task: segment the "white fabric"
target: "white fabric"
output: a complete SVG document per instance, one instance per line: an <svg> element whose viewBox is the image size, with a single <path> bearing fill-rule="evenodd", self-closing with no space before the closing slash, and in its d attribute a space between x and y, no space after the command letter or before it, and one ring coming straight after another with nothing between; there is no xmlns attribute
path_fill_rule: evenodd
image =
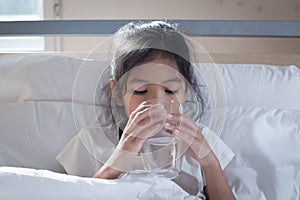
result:
<svg viewBox="0 0 300 200"><path fill-rule="evenodd" d="M163 200L167 199L186 200L186 199L193 200L200 199L195 196L189 195L173 182L167 179L153 179L153 177L135 175L134 177L125 177L124 179L114 180L108 180L89 178L84 178L56 173L49 171L20 168L6 167L0 167L0 198L12 200L25 199L37 200L42 199L46 200L59 199L67 200L82 199L86 200L103 199L108 200L125 199L136 200L134 199L151 200Z"/></svg>
<svg viewBox="0 0 300 200"><path fill-rule="evenodd" d="M225 173L232 188L238 199L299 199L300 187L299 159L298 152L300 129L299 120L300 100L300 70L293 66L283 67L260 65L235 65L219 64L218 69L223 80L226 93L226 110L226 120L221 136L235 155L232 161L225 169ZM86 123L90 121L88 113L83 115L76 121L77 129L72 114L71 98L74 81L82 60L61 56L40 56L24 55L22 56L5 56L0 58L0 166L18 166L47 169L55 171L64 171L63 167L56 161L55 157ZM84 99L78 99L75 107L83 112L90 109ZM40 180L41 187L47 188L46 181ZM100 63L89 61L89 65L96 67ZM16 178L16 184L19 178L17 170L11 181ZM22 187L17 188L10 185L17 195L17 191ZM22 186L27 186L24 179ZM31 188L23 193L32 191L33 191ZM215 108L216 112L222 108Z"/></svg>
<svg viewBox="0 0 300 200"><path fill-rule="evenodd" d="M265 109L255 108L232 108L227 110L228 117L224 128L222 137L231 148L235 154L234 158L225 169L228 181L233 191L238 199L300 199L300 155L300 110Z"/></svg>
<svg viewBox="0 0 300 200"><path fill-rule="evenodd" d="M226 106L229 110L232 107L245 107L268 108L299 110L300 108L300 101L296 101L300 96L300 70L295 66L275 66L252 64L218 64L218 70L223 80L226 96Z"/></svg>
<svg viewBox="0 0 300 200"><path fill-rule="evenodd" d="M267 199L300 199L300 118L300 75L300 71L296 66L283 67L256 65L219 65L219 70L224 82L227 98L227 103L225 108L215 108L214 110L221 113L225 110L226 114L226 118L223 131L221 136L235 154L234 158L225 169L225 173L228 181L237 199L258 199L262 200Z"/></svg>
<svg viewBox="0 0 300 200"><path fill-rule="evenodd" d="M85 121L90 121L88 112L93 106L84 103L82 99L73 98L73 105L72 102L72 94L74 82L79 67L84 63L86 67L96 71L102 62L91 62L64 56L34 55L14 55L0 57L0 125L1 129L0 134L0 166L18 166L47 169L59 172L64 172L63 168L56 160L57 155L78 131L76 128L84 125ZM74 107L76 107L77 114L81 116L81 120L74 121L72 113Z"/></svg>

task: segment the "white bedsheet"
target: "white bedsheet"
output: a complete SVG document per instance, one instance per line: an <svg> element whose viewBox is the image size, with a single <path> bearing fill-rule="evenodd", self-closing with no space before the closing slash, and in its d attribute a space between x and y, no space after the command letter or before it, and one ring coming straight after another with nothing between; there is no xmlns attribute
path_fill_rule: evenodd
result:
<svg viewBox="0 0 300 200"><path fill-rule="evenodd" d="M200 199L189 195L172 181L167 179L155 179L152 177L145 175L130 175L124 178L116 180L107 180L91 178L85 178L74 176L57 173L45 170L37 170L26 168L0 167L0 199L11 200L17 199L44 200L50 199L71 200L77 200L82 199L87 200L106 199L104 200L117 199L133 200L138 199L150 200L171 199L173 200Z"/></svg>
<svg viewBox="0 0 300 200"><path fill-rule="evenodd" d="M224 128L222 136L224 140L231 148L235 155L234 159L230 163L225 170L225 173L230 186L237 199L246 200L250 199L261 200L300 200L300 134L299 130L300 124L300 111L293 110L250 108L232 108L227 110L228 117Z"/></svg>

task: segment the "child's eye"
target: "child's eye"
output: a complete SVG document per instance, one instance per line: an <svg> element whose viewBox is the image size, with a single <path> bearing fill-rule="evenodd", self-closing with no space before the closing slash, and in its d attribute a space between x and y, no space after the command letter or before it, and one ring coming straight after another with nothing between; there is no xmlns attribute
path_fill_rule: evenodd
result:
<svg viewBox="0 0 300 200"><path fill-rule="evenodd" d="M177 90L166 90L164 91L168 94L175 94L179 91Z"/></svg>
<svg viewBox="0 0 300 200"><path fill-rule="evenodd" d="M148 91L146 90L134 90L133 94L137 95L141 95L146 93Z"/></svg>

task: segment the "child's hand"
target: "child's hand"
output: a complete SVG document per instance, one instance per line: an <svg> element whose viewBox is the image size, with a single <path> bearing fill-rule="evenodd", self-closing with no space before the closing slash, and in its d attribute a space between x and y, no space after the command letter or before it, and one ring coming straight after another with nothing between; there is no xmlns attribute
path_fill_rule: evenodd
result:
<svg viewBox="0 0 300 200"><path fill-rule="evenodd" d="M124 130L120 140L115 150L103 168L98 172L97 177L117 177L120 173L125 172L131 171L133 166L131 166L132 162L136 159L136 155L141 151L142 146L146 139L160 132L166 120L166 113L164 109L161 105L153 105L141 104L136 110L131 113L129 120Z"/></svg>
<svg viewBox="0 0 300 200"><path fill-rule="evenodd" d="M179 140L179 145L181 145L182 152L183 151L188 150L189 154L194 158L203 166L210 164L211 161L215 161L216 158L210 147L205 140L205 139L202 134L201 128L194 123L189 117L184 114L171 114L167 116L167 121L165 124L165 128L173 131L174 136Z"/></svg>
<svg viewBox="0 0 300 200"><path fill-rule="evenodd" d="M163 125L166 120L166 113L162 105L157 104L155 105L141 104L136 110L131 113L129 120L124 130L118 146L120 149L128 151L134 153L138 153L141 149L143 144L146 139L158 133L163 127Z"/></svg>

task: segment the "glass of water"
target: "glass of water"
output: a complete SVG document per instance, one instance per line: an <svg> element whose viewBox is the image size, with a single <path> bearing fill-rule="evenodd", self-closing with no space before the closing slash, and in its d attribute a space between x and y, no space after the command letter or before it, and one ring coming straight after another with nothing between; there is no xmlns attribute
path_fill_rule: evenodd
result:
<svg viewBox="0 0 300 200"><path fill-rule="evenodd" d="M166 136L164 137L156 137L150 138L144 143L143 148L143 155L144 167L146 171L152 173L153 175L167 178L172 179L178 176L180 171L181 165L181 155L179 155L178 147L177 142L175 138L171 136Z"/></svg>
<svg viewBox="0 0 300 200"><path fill-rule="evenodd" d="M143 145L143 152L142 156L144 164L144 168L146 172L153 174L155 176L163 177L167 178L172 179L178 176L181 168L181 156L178 143L175 137L172 136L172 132L167 131L162 125L161 131L169 134L171 136L167 136L167 134L161 134L159 133L147 139ZM148 103L155 104L160 104L165 108L166 114L173 113L178 113L180 109L180 106L178 102L172 100L154 99Z"/></svg>

